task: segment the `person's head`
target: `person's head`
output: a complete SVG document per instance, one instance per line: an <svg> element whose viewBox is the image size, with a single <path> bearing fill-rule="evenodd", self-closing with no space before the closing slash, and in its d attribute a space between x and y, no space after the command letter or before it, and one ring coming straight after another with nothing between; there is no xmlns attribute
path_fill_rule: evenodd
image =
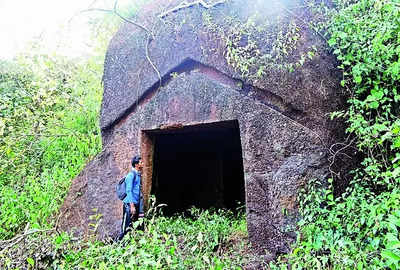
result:
<svg viewBox="0 0 400 270"><path fill-rule="evenodd" d="M142 161L140 156L134 156L132 159L132 167L136 169L137 170L141 170L142 168Z"/></svg>

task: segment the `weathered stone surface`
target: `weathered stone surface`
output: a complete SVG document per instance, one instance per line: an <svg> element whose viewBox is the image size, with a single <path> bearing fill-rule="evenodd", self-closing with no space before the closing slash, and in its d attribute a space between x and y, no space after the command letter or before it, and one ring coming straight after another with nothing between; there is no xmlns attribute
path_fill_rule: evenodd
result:
<svg viewBox="0 0 400 270"><path fill-rule="evenodd" d="M341 131L327 119L327 113L341 106L339 82L333 57L327 53L321 40L305 26L300 26L300 37L299 45L294 54L298 55L312 45L318 46L318 55L293 72L282 70L268 70L262 77L246 76L227 63L225 44L215 36L205 22L204 16L210 16L224 31L228 31L230 26L226 16L235 17L245 23L258 11L256 24L285 13L285 21L296 20L300 17L306 20L306 11L300 11L293 15L285 12L285 8L298 5L297 1L274 1L267 7L260 1L234 0L207 10L198 5L172 13L162 20L154 18L158 11L176 5L180 1L159 1L159 5L152 5L138 17L142 23L155 31L155 38L149 44L149 55L162 76L161 88L158 76L146 58L145 47L148 37L145 32L130 24L124 24L111 42L106 57L104 73L104 95L100 121L104 145L102 153L87 165L83 172L75 179L62 210L70 216L63 221L63 228L77 227L77 233L90 233L90 216L98 214L102 216L97 233L102 237L118 233L121 216L121 206L114 193L114 187L117 180L129 171L131 155L142 151L145 155L144 191L147 197L151 187L151 157L143 131L167 127L177 128L188 125L231 120L237 120L239 124L244 166L247 220L250 239L256 249L260 251L266 249L273 254L288 252L290 243L295 239L294 225L298 218L297 193L311 178L326 179L328 170L327 157L327 146Z"/></svg>
<svg viewBox="0 0 400 270"><path fill-rule="evenodd" d="M294 16L284 11L293 6L301 5L296 0L288 1L272 1L266 6L264 1L235 0L208 10L198 5L172 13L163 19L155 17L165 6L172 7L178 5L180 1L159 1L158 7L152 6L152 13L146 13L140 17L140 21L155 32L155 38L149 43L149 56L163 78L168 79L170 73L177 70L185 70L184 62L190 59L214 68L232 78L239 79L243 82L276 94L297 109L308 114L302 123L317 130L325 110L331 111L339 105L340 101L339 96L332 89L338 88L337 81L339 74L336 69L334 57L327 52L322 40L301 21L308 20L310 15L300 9ZM205 18L206 14L211 17L222 31L229 31L233 27L227 18L234 18L240 20L243 24L255 18L260 22L268 20L278 24L277 17L283 17L285 21L297 21L301 37L295 55L301 55L314 45L319 51L312 61L306 61L302 67L292 72L271 69L261 78L250 78L242 74L227 63L226 54L226 45L221 41L221 37L213 35ZM148 39L148 34L131 24L124 24L112 40L106 57L104 75L104 97L101 113L101 129L109 127L129 111L136 100L152 87L158 87L159 77L146 58L145 45ZM264 44L266 48L272 44Z"/></svg>

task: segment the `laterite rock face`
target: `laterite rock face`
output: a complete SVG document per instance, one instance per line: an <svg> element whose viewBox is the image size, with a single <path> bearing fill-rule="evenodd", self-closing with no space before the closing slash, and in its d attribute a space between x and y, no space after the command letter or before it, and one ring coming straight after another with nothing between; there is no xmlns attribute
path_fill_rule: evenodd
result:
<svg viewBox="0 0 400 270"><path fill-rule="evenodd" d="M66 214L62 227L69 230L75 228L76 233L87 234L91 232L93 216L101 217L96 232L100 237L113 236L118 233L122 214L121 203L114 194L114 188L117 181L129 171L131 156L140 152L144 158L143 189L146 200L152 188L152 139L145 134L148 130L177 129L189 126L236 120L239 125L243 162L245 197L249 237L255 249L261 253L267 251L273 255L289 252L289 246L296 238L296 223L298 219L298 191L312 179L324 181L329 177L328 146L342 135L342 130L338 124L329 121L327 114L342 107L342 96L334 57L325 49L324 41L303 23L312 17L307 11L293 8L300 5L299 1L272 1L266 8L262 1L232 0L207 9L199 5L177 10L159 19L157 15L178 5L180 1L168 1L164 0L149 5L134 19L154 33L150 40L148 33L132 24L125 23L111 40L106 57L104 69L104 91L100 121L104 150L93 160L86 167L74 181L62 209Z"/></svg>

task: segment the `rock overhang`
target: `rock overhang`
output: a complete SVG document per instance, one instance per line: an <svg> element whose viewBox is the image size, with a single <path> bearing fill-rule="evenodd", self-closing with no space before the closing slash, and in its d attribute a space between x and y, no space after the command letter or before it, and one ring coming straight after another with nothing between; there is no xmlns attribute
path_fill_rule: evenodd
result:
<svg viewBox="0 0 400 270"><path fill-rule="evenodd" d="M160 85L160 76L163 80L189 59L215 69L232 78L260 89L265 89L283 98L295 108L299 110L312 112L316 115L321 113L321 109L331 110L339 105L340 100L334 98L332 88L339 88L334 57L327 52L321 38L306 26L297 17L305 16L303 11L293 15L286 11L291 6L295 6L298 1L272 1L267 7L264 1L252 1L236 0L221 4L209 10L199 5L195 5L169 14L161 19L155 16L163 11L162 7L178 5L178 1L159 1L161 6L152 11L149 16L139 15L140 18L145 17L142 22L150 29L155 29L153 38L149 39L149 34L133 25L128 23L124 24L111 41L105 62L104 77L104 98L102 106L100 123L101 129L105 130L118 120L144 93L153 87ZM250 22L266 28L264 32L256 33L255 39L269 31L276 31L275 26L266 26L262 24L263 20L271 20L276 24L286 24L297 20L300 35L298 47L299 51L306 51L313 46L319 49L318 54L315 58L293 72L285 70L272 69L262 78L250 78L228 63L227 56L227 46L213 27L219 27L218 32L231 31L228 18L234 18L243 25ZM268 43L258 49L262 50L272 45ZM286 17L281 21L275 21L277 16ZM156 67L160 75L155 71L152 65ZM325 104L328 99L331 104ZM146 45L148 49L148 56L146 52ZM313 89L305 92L304 89ZM212 18L212 24L208 21Z"/></svg>

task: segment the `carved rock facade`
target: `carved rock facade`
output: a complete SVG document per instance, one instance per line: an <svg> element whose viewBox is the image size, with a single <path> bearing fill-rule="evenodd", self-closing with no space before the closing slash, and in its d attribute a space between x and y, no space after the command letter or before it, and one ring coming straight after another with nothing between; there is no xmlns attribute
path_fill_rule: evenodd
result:
<svg viewBox="0 0 400 270"><path fill-rule="evenodd" d="M336 70L334 57L325 49L323 40L302 23L311 17L306 10L299 10L294 13L285 12L298 5L298 1L272 1L268 8L260 1L233 0L209 9L197 5L171 13L161 19L155 15L178 5L179 1L158 1L154 4L146 7L136 19L154 32L154 38L150 40L148 33L132 24L125 23L110 42L106 57L104 71L104 93L100 120L103 142L103 150L83 171L74 181L62 210L68 213L62 224L65 229L75 227L80 233L88 233L91 215L99 213L102 217L98 231L100 236L114 235L118 232L121 216L121 204L115 197L114 190L115 182L128 172L132 155L140 152L144 158L143 189L147 199L154 185L154 156L155 138L164 134L177 134L186 128L193 130L206 126L210 132L216 128L231 129L234 124L239 132L243 169L244 192L249 236L255 248L260 251L266 249L273 254L288 252L290 243L295 239L295 224L298 218L297 201L298 191L312 178L326 180L329 175L329 165L327 161L327 146L342 133L328 118L328 113L341 107L340 77ZM269 31L285 30L292 23L297 23L298 39L296 46L286 60L295 62L314 45L317 50L314 56L292 71L269 67L258 76L244 72L230 63L228 50L235 49L245 51L252 38L259 44L260 55L269 53L273 44L260 42L262 31L256 35L244 33L232 47L228 44L229 32L233 35L232 18L244 25L259 25ZM269 28L262 23L274 19L277 25ZM257 64L249 63L250 69L257 71ZM146 58L146 45L151 62ZM152 65L160 72L161 80Z"/></svg>

